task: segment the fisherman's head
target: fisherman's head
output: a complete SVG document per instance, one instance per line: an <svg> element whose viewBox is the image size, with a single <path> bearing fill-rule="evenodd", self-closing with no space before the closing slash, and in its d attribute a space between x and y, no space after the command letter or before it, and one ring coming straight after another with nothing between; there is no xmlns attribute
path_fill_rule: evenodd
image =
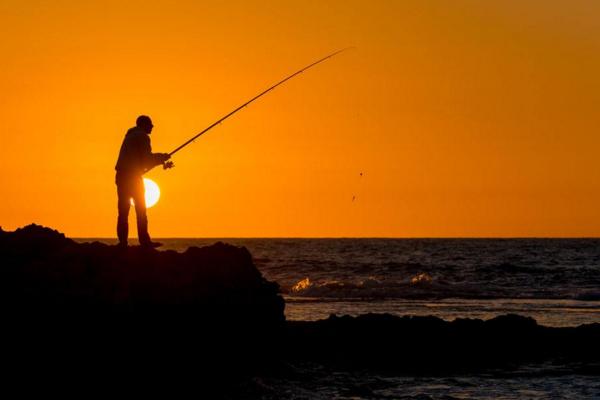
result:
<svg viewBox="0 0 600 400"><path fill-rule="evenodd" d="M151 120L149 116L143 115L142 115L137 118L136 122L136 126L138 127L148 134L150 134L153 128L153 125Z"/></svg>

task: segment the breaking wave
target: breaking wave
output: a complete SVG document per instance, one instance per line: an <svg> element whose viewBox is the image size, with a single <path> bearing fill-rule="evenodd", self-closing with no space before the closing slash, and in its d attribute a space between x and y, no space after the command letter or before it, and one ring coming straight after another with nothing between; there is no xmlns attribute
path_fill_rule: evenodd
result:
<svg viewBox="0 0 600 400"><path fill-rule="evenodd" d="M409 278L401 281L380 280L373 277L357 281L330 280L320 281L313 281L307 277L288 287L283 287L282 291L287 294L299 297L326 298L346 299L351 298L376 299L393 298L416 299L435 299L452 297L471 298L484 298L497 297L502 295L501 291L488 289L484 290L473 284L452 284L434 279L428 273L419 273Z"/></svg>

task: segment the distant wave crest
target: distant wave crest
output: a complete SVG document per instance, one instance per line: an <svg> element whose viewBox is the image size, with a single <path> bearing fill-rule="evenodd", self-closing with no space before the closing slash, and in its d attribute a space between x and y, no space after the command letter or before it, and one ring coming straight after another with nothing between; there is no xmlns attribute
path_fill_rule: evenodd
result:
<svg viewBox="0 0 600 400"><path fill-rule="evenodd" d="M473 298L497 297L498 293L486 293L474 285L464 284L451 284L435 279L427 273L422 272L402 281L391 281L379 280L373 277L354 282L341 280L313 281L308 277L304 278L288 288L282 288L284 293L302 297L336 298L340 299L349 298L430 298L464 297Z"/></svg>

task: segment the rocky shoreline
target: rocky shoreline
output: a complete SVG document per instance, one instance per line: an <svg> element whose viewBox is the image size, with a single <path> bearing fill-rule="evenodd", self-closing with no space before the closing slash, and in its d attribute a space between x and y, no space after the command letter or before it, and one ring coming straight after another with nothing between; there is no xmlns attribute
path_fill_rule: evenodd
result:
<svg viewBox="0 0 600 400"><path fill-rule="evenodd" d="M211 370L213 376L244 376L262 371L286 373L282 366L300 362L315 362L337 368L381 370L418 374L510 368L527 363L549 363L573 366L595 374L600 373L600 323L568 328L551 328L538 325L533 319L515 315L506 315L489 320L461 319L449 322L433 317L401 317L383 314L369 314L356 317L334 316L318 321L285 321L285 305L276 283L267 281L254 265L251 254L244 248L220 243L200 248L192 247L182 253L132 247L124 249L96 242L79 244L52 229L30 225L12 232L0 231L1 280L0 295L5 334L11 336L13 343L28 343L27 349L38 355L46 352L71 353L90 361L129 354L129 361L139 366L163 368L181 359L200 360L198 367Z"/></svg>

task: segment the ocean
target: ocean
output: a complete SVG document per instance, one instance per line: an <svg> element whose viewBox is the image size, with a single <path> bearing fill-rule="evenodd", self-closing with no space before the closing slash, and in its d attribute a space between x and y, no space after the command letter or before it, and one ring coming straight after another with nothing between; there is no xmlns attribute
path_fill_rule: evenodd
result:
<svg viewBox="0 0 600 400"><path fill-rule="evenodd" d="M255 264L266 278L279 284L286 301L286 319L291 320L317 320L336 314L390 313L396 315L433 315L449 321L459 318L489 318L509 313L531 316L543 325L559 327L595 323L600 323L600 239L160 239L164 249L183 251L191 246L204 246L220 241L247 248L253 256ZM465 376L391 376L371 371L330 371L319 365L296 365L298 381L272 378L256 382L264 398L321 399L489 399L600 398L600 380L593 374L553 365L522 366L509 371L495 371ZM109 243L113 240L100 240Z"/></svg>

